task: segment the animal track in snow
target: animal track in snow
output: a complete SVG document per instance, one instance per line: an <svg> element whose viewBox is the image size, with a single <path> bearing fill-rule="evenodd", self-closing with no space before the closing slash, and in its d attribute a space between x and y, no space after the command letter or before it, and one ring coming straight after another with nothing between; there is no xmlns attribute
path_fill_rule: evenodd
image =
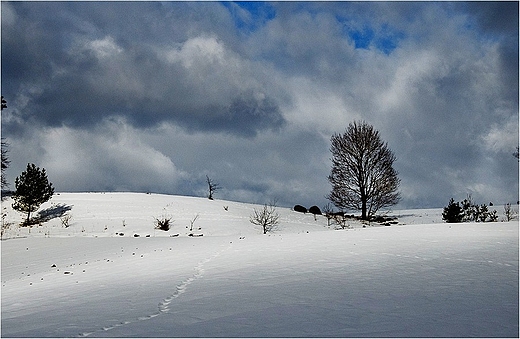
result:
<svg viewBox="0 0 520 339"><path fill-rule="evenodd" d="M170 310L170 305L173 300L185 292L187 287L194 281L199 279L203 277L204 271L204 265L221 255L221 253L225 251L231 247L230 244L228 247L222 250L217 252L212 256L203 260L195 267L195 273L190 277L185 280L178 285L176 287L175 291L170 295L162 300L158 305L160 313L168 313Z"/></svg>
<svg viewBox="0 0 520 339"><path fill-rule="evenodd" d="M103 331L108 331L125 325L139 322L149 320L163 314L170 312L170 305L175 298L186 292L187 287L195 281L203 277L204 271L204 265L218 257L225 251L231 248L231 243L230 245L198 263L194 268L195 272L193 275L184 280L176 286L174 292L159 302L158 307L158 312L144 316L139 317L131 321L124 321L108 326L102 327L101 330L80 333L78 337L87 337L93 334Z"/></svg>

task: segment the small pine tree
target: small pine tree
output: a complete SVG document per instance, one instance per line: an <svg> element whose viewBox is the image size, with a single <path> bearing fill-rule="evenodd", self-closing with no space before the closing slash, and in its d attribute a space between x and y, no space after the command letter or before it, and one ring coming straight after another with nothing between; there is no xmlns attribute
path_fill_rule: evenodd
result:
<svg viewBox="0 0 520 339"><path fill-rule="evenodd" d="M448 223L455 223L462 222L464 216L463 211L458 202L455 202L453 198L451 198L449 204L443 209L442 218Z"/></svg>
<svg viewBox="0 0 520 339"><path fill-rule="evenodd" d="M461 221L466 222L474 221L478 221L479 213L479 209L478 205L475 205L470 194L466 196L468 197L461 202L462 216L463 214L462 219Z"/></svg>
<svg viewBox="0 0 520 339"><path fill-rule="evenodd" d="M28 164L26 171L22 172L20 176L15 179L15 187L16 191L13 197L14 202L12 206L15 210L27 213L27 218L25 224L29 225L31 212L37 211L41 204L49 200L52 196L54 192L52 185L48 180L45 169L40 169L33 164Z"/></svg>
<svg viewBox="0 0 520 339"><path fill-rule="evenodd" d="M494 210L493 211L488 213L489 220L490 222L494 222L498 221L498 217L497 212L498 211Z"/></svg>
<svg viewBox="0 0 520 339"><path fill-rule="evenodd" d="M490 213L486 204L482 204L479 208L478 204L476 207L476 210L478 210L477 214L475 214L475 220L477 221L486 222L486 220L490 217Z"/></svg>
<svg viewBox="0 0 520 339"><path fill-rule="evenodd" d="M508 204L504 205L504 209L505 221L509 222L509 221L513 220L516 215L516 212L511 208L511 204L510 203L506 203Z"/></svg>

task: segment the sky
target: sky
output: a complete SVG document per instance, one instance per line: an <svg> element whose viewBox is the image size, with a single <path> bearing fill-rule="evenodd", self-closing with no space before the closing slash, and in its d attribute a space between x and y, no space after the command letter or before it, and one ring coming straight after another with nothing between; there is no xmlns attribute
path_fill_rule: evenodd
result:
<svg viewBox="0 0 520 339"><path fill-rule="evenodd" d="M399 172L401 200L393 209L443 207L452 198L461 201L470 193L475 202L501 204L518 201L518 160L512 155L519 143L518 2L1 2L1 92L9 106L2 111L1 134L9 144L10 168L5 172L13 190L15 178L31 163L44 168L57 192L110 191L129 191L201 196L207 195L206 175L222 186L214 198L256 203L275 201L281 206L324 206L331 187L327 178L331 170L330 137L336 133L344 133L350 122L363 120L374 126L397 158L394 167Z"/></svg>

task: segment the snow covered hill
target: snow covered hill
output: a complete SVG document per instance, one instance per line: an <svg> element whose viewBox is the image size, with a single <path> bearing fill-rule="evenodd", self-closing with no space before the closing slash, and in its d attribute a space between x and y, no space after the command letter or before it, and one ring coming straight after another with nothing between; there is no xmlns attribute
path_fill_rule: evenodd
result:
<svg viewBox="0 0 520 339"><path fill-rule="evenodd" d="M17 227L24 217L12 210L9 199L2 203L3 222L9 226L1 243L2 265L1 329L3 337L377 337L467 337L518 337L518 222L447 224L441 222L441 210L392 211L400 223L387 227L373 225L363 228L360 222L351 222L351 230L338 230L327 226L327 219L280 208L280 225L274 233L265 235L248 220L257 205L199 198L149 194L117 193L61 193L40 208L48 215L69 214L70 220L55 218L29 229ZM154 218L172 217L174 226L167 232L154 229Z"/></svg>
<svg viewBox="0 0 520 339"><path fill-rule="evenodd" d="M40 207L39 214L52 215L53 219L30 228L17 226L27 217L11 208L12 200L8 199L2 203L2 212L5 216L4 220L8 225L3 238L35 237L39 236L46 237L65 236L108 237L117 235L125 237L132 236L169 237L177 234L184 236L190 233L207 236L254 235L261 233L260 228L250 224L249 219L254 209L260 210L262 206L244 203L193 197L137 193L58 193L51 200ZM327 226L326 217L299 213L286 208L276 208L281 217L280 224L275 233L292 233L329 230L335 228ZM442 222L440 208L429 210L413 210L395 211L391 214L399 217L400 224L417 224ZM167 232L154 230L154 219L159 218L172 217L173 227ZM71 217L68 221L69 227L64 227L64 221L58 217L59 213ZM349 223L352 228L362 227L362 223L353 220ZM193 230L189 230L195 218Z"/></svg>

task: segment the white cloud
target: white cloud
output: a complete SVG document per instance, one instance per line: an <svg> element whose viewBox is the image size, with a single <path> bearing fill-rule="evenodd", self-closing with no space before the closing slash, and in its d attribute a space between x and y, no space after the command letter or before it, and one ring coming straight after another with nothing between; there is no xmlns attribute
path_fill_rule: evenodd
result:
<svg viewBox="0 0 520 339"><path fill-rule="evenodd" d="M311 130L328 133L337 130L339 126L348 126L349 122L359 118L359 115L351 111L345 102L345 99L340 91L324 86L318 86L308 77L293 77L287 80L287 88L290 92L292 99L289 106L285 107L284 114L285 118L292 124L304 130Z"/></svg>
<svg viewBox="0 0 520 339"><path fill-rule="evenodd" d="M496 152L512 153L519 144L519 133L518 116L516 117L512 117L506 121L502 124L494 123L490 129L487 134L483 135L482 139L486 148L491 151Z"/></svg>
<svg viewBox="0 0 520 339"><path fill-rule="evenodd" d="M218 41L216 37L211 37L199 36L194 38L189 39L177 48L172 48L165 52L165 56L168 61L173 63L176 62L181 62L185 68L191 68L203 64L212 64L216 63L222 65L226 62L225 57L225 49L221 42Z"/></svg>
<svg viewBox="0 0 520 339"><path fill-rule="evenodd" d="M97 57L101 59L113 56L123 52L123 49L116 44L114 40L111 36L107 36L104 38L91 41L87 43L87 48L93 51Z"/></svg>
<svg viewBox="0 0 520 339"><path fill-rule="evenodd" d="M118 45L112 36L108 35L101 39L97 39L89 36L79 35L73 35L67 39L69 40L66 51L72 58L85 58L90 53L102 62L107 62L108 59L116 57L124 51L123 48Z"/></svg>
<svg viewBox="0 0 520 339"><path fill-rule="evenodd" d="M190 91L193 96L197 97L197 101L214 105L226 102L240 94L241 91L253 89L255 91L264 88L266 79L257 72L260 66L244 58L232 50L221 40L214 36L201 35L186 40L182 43L178 43L173 46L157 48L156 52L160 58L173 66L182 65L180 77Z"/></svg>
<svg viewBox="0 0 520 339"><path fill-rule="evenodd" d="M417 84L423 87L432 76L441 77L448 72L447 71L435 51L428 50L418 51L410 54L397 61L397 64L394 71L389 67L385 71L393 75L390 82L375 99L376 99L381 110L388 110L403 109L410 110L415 97L417 94Z"/></svg>
<svg viewBox="0 0 520 339"><path fill-rule="evenodd" d="M55 182L56 189L65 191L75 190L79 187L95 190L136 190L140 191L151 190L164 192L175 189L180 180L188 176L185 172L178 170L169 157L139 140L139 132L121 121L112 121L106 123L104 127L94 131L76 130L68 127L48 128L42 134L41 146L42 150L41 165L46 168L49 175L60 179Z"/></svg>
<svg viewBox="0 0 520 339"><path fill-rule="evenodd" d="M1 4L1 20L3 25L11 26L14 25L17 19L17 16L15 12L12 8L9 3L5 2Z"/></svg>

